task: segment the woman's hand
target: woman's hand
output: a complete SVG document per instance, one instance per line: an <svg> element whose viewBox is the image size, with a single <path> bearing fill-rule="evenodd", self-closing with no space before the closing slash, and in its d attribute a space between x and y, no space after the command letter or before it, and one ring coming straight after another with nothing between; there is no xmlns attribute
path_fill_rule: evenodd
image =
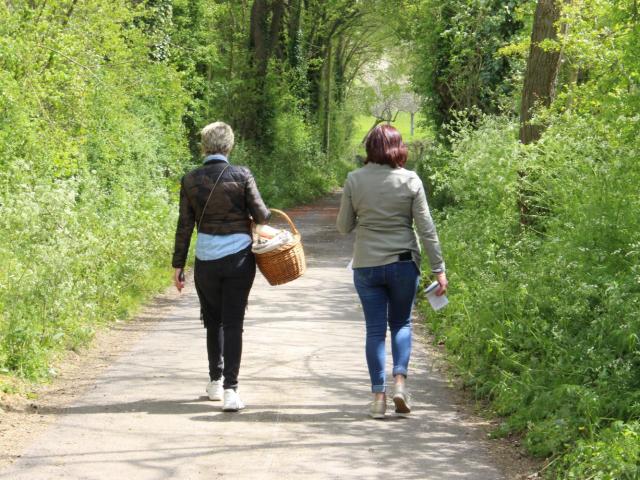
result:
<svg viewBox="0 0 640 480"><path fill-rule="evenodd" d="M445 272L441 272L441 273L436 274L436 279L439 284L439 287L436 293L437 296L441 296L445 294L447 290L448 286L448 283L447 278Z"/></svg>
<svg viewBox="0 0 640 480"><path fill-rule="evenodd" d="M181 268L176 268L174 272L174 283L178 291L181 292L185 285L184 272L185 271Z"/></svg>

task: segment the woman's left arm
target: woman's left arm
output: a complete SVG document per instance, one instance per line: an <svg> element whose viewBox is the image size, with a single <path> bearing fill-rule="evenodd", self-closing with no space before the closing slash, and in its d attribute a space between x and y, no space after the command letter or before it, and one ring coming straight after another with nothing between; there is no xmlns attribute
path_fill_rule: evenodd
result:
<svg viewBox="0 0 640 480"><path fill-rule="evenodd" d="M434 222L430 213L423 184L419 178L416 178L417 187L412 204L412 213L417 232L427 253L433 273L437 274L444 271L445 267L439 240Z"/></svg>
<svg viewBox="0 0 640 480"><path fill-rule="evenodd" d="M448 287L448 282L445 271L445 266L437 233L436 228L430 213L423 184L419 178L415 178L418 184L418 188L413 200L412 207L412 214L417 231L427 253L432 270L440 286L436 294L443 295L446 291Z"/></svg>
<svg viewBox="0 0 640 480"><path fill-rule="evenodd" d="M245 186L245 201L251 215L256 224L267 224L271 216L271 212L265 204L258 189L254 178L251 172L247 172L247 178Z"/></svg>

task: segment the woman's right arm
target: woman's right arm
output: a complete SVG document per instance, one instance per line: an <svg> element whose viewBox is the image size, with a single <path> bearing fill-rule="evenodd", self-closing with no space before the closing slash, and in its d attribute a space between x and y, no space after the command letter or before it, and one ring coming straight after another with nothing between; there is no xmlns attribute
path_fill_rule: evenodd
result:
<svg viewBox="0 0 640 480"><path fill-rule="evenodd" d="M337 217L336 226L339 232L343 234L348 234L356 227L356 214L353 208L352 199L352 191L351 187L350 176L348 176L344 186L341 201L340 209Z"/></svg>
<svg viewBox="0 0 640 480"><path fill-rule="evenodd" d="M176 231L173 257L172 262L172 266L177 269L182 269L185 265L195 221L195 213L188 199L184 185L184 178L181 182L179 210L179 214Z"/></svg>

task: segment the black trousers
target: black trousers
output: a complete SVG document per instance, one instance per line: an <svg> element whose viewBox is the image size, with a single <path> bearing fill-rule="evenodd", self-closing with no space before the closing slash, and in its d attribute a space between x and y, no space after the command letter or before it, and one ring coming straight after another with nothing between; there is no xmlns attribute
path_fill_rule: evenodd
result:
<svg viewBox="0 0 640 480"><path fill-rule="evenodd" d="M196 289L199 297L204 325L207 330L207 346L210 380L217 380L224 376L224 388L237 389L242 350L242 342L243 326L249 293L254 281L256 270L255 258L250 247L240 252L215 260L203 261L196 259L194 276Z"/></svg>

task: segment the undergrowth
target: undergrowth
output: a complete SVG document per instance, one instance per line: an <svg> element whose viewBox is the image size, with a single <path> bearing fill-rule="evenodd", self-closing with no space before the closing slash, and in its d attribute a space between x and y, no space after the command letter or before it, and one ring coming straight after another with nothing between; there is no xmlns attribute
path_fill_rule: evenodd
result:
<svg viewBox="0 0 640 480"><path fill-rule="evenodd" d="M529 453L551 460L544 474L549 478L630 480L640 478L638 430L640 407L640 199L636 190L640 182L638 124L623 116L603 119L591 115L567 114L555 118L539 144L524 148L517 140L517 121L504 117L485 116L476 129L462 122L451 136L452 148L444 157L435 157L441 168L420 167L427 182L437 186L436 196L442 193L439 229L451 284L450 305L440 314L425 313L436 336L445 341L451 357L467 386L480 398L488 399L496 414L505 419L496 433L523 432ZM529 208L525 226L521 225L519 205Z"/></svg>
<svg viewBox="0 0 640 480"><path fill-rule="evenodd" d="M60 351L80 349L89 343L97 329L117 319L127 319L149 297L171 283L170 261L176 218L180 176L201 161L190 154L197 139L190 137L184 121L194 119L194 105L204 101L194 93L192 71L172 64L166 56L158 56L158 37L145 27L159 11L121 1L92 0L87 2L31 4L23 1L0 4L0 198L0 390L16 391L16 378L42 382L52 375L51 365ZM320 151L316 133L296 108L281 108L273 123L273 147L268 152L240 139L231 157L232 163L251 166L267 205L280 208L315 198L340 182L348 165L334 155L331 162ZM207 104L206 112L196 117L200 123L212 120L217 106Z"/></svg>

